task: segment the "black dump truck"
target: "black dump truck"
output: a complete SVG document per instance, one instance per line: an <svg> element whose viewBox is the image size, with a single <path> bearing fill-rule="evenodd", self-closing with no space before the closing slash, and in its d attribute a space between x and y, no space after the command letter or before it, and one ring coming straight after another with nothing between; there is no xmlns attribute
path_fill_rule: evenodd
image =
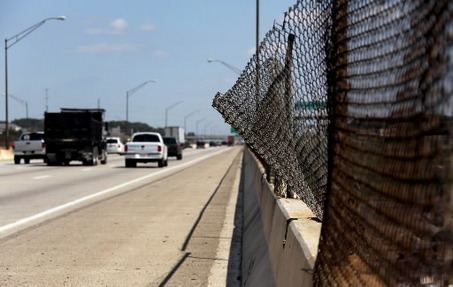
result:
<svg viewBox="0 0 453 287"><path fill-rule="evenodd" d="M57 113L53 112L45 112L44 123L44 137L46 145L46 155L47 165L67 165L72 161L80 161L85 165L97 165L98 161L102 164L107 164L107 158L106 145L103 120L105 109L77 109L61 108L61 112Z"/></svg>

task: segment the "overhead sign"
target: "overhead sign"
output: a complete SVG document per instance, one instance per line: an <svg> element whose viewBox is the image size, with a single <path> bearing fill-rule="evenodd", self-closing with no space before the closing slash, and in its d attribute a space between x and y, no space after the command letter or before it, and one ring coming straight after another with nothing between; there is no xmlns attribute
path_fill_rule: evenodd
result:
<svg viewBox="0 0 453 287"><path fill-rule="evenodd" d="M325 101L300 101L295 104L295 108L298 109L307 110L311 110L326 109L327 105Z"/></svg>

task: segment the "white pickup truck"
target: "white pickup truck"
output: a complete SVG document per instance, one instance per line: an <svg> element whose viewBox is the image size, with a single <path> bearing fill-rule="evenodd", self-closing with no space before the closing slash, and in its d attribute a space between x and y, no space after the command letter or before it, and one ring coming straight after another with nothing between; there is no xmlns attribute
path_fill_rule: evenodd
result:
<svg viewBox="0 0 453 287"><path fill-rule="evenodd" d="M163 167L168 165L168 151L162 137L159 133L147 132L142 132L138 133L134 133L132 136L132 140L125 145L125 167L136 167L138 162L144 163L151 162L157 162L159 167Z"/></svg>
<svg viewBox="0 0 453 287"><path fill-rule="evenodd" d="M44 133L42 132L27 132L29 133L24 133L20 136L18 140L13 143L14 155L14 164L19 164L23 158L25 164L29 164L31 159L43 159L45 162L46 148L45 150Z"/></svg>

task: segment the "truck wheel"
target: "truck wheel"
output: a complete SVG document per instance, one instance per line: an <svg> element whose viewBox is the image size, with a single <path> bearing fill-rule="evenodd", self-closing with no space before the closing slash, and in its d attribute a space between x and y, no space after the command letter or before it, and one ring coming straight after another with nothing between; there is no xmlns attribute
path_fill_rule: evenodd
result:
<svg viewBox="0 0 453 287"><path fill-rule="evenodd" d="M183 156L182 154L178 154L177 156L177 160L182 160Z"/></svg>
<svg viewBox="0 0 453 287"><path fill-rule="evenodd" d="M29 164L30 163L30 159L28 158L24 158L24 162L25 164Z"/></svg>
<svg viewBox="0 0 453 287"><path fill-rule="evenodd" d="M14 163L16 164L20 164L21 160L22 159L18 156L14 156Z"/></svg>
<svg viewBox="0 0 453 287"><path fill-rule="evenodd" d="M104 150L102 153L102 157L100 163L101 161L101 164L105 165L107 162L107 154Z"/></svg>
<svg viewBox="0 0 453 287"><path fill-rule="evenodd" d="M92 157L90 162L89 163L90 166L96 166L98 163L98 155L97 148L93 148Z"/></svg>
<svg viewBox="0 0 453 287"><path fill-rule="evenodd" d="M166 159L164 163L164 166L168 166L168 159Z"/></svg>
<svg viewBox="0 0 453 287"><path fill-rule="evenodd" d="M165 166L165 163L163 159L161 160L159 160L158 163L158 167L162 168L163 167Z"/></svg>
<svg viewBox="0 0 453 287"><path fill-rule="evenodd" d="M125 162L125 167L129 168L130 167L136 167L136 163L135 161L126 159Z"/></svg>

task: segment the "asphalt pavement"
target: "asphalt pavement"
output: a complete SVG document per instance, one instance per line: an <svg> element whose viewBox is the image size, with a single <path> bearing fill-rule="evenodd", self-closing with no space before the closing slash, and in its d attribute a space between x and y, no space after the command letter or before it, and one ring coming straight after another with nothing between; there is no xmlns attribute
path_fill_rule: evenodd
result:
<svg viewBox="0 0 453 287"><path fill-rule="evenodd" d="M231 242L233 237L234 217L229 216L229 232L225 232L227 214L235 210L241 154L239 148L212 148L204 150L186 150L182 161L170 160L167 168L157 168L155 164L139 164L138 168L124 168L123 157L111 156L107 165L90 167L75 164L62 167L48 167L36 160L29 165L14 165L10 163L0 163L0 267L0 286L204 286L209 285L216 286L225 281L231 252L219 251L219 242Z"/></svg>

